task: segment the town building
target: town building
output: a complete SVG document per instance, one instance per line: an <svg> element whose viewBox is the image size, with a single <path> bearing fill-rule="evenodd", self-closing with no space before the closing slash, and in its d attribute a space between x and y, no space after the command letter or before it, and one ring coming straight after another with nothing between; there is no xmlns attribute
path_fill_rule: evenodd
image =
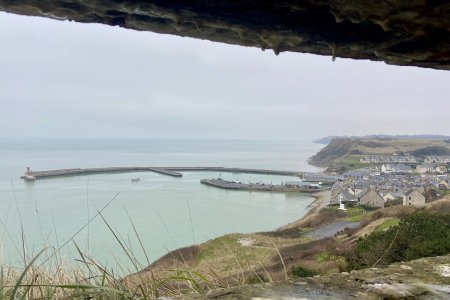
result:
<svg viewBox="0 0 450 300"><path fill-rule="evenodd" d="M368 207L384 208L384 206L385 200L374 190L370 188L367 190L359 196L359 201L361 205L370 206Z"/></svg>
<svg viewBox="0 0 450 300"><path fill-rule="evenodd" d="M389 192L385 194L381 197L386 201L390 200L394 200L397 198Z"/></svg>
<svg viewBox="0 0 450 300"><path fill-rule="evenodd" d="M340 185L333 189L332 188L331 202L329 203L334 204L340 203L339 202L340 199L343 202L356 202L356 199L352 193L346 188Z"/></svg>
<svg viewBox="0 0 450 300"><path fill-rule="evenodd" d="M441 180L437 183L439 184L438 186L440 190L447 190L448 188L448 182L442 179L443 180Z"/></svg>
<svg viewBox="0 0 450 300"><path fill-rule="evenodd" d="M441 165L438 166L437 165L435 169L436 173L445 174L447 173L447 168L445 166Z"/></svg>
<svg viewBox="0 0 450 300"><path fill-rule="evenodd" d="M450 156L427 156L424 160L425 163L442 163L447 164L445 163L450 163Z"/></svg>
<svg viewBox="0 0 450 300"><path fill-rule="evenodd" d="M389 173L396 174L401 174L412 173L412 168L409 166L402 164L383 164L381 168L382 173L384 173L391 174Z"/></svg>
<svg viewBox="0 0 450 300"><path fill-rule="evenodd" d="M432 164L419 164L421 165L417 165L416 169L418 173L434 173L435 171L435 166Z"/></svg>
<svg viewBox="0 0 450 300"><path fill-rule="evenodd" d="M313 183L309 182L295 181L288 181L286 182L285 183L285 187L290 188L294 188L309 189L313 190L316 189L320 189L320 184Z"/></svg>
<svg viewBox="0 0 450 300"><path fill-rule="evenodd" d="M360 162L363 163L381 164L386 163L417 163L417 158L413 156L409 155L368 155L361 158L360 157Z"/></svg>
<svg viewBox="0 0 450 300"><path fill-rule="evenodd" d="M421 207L425 206L425 198L419 191L415 190L410 190L404 195L403 200L403 205L406 206L416 206Z"/></svg>

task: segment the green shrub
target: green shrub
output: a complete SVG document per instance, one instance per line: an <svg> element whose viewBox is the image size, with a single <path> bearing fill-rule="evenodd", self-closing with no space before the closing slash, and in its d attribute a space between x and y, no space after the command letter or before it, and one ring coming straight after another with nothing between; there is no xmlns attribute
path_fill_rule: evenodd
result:
<svg viewBox="0 0 450 300"><path fill-rule="evenodd" d="M387 230L375 232L358 240L356 244L354 253L348 257L350 264L353 268L370 267L376 264L387 264L395 262L412 260L423 257L443 255L450 253L450 214L434 214L424 211L418 211L402 218L398 226L389 227Z"/></svg>
<svg viewBox="0 0 450 300"><path fill-rule="evenodd" d="M296 277L311 277L315 275L315 272L312 270L302 266L296 266L298 267L294 267L292 271L292 275Z"/></svg>

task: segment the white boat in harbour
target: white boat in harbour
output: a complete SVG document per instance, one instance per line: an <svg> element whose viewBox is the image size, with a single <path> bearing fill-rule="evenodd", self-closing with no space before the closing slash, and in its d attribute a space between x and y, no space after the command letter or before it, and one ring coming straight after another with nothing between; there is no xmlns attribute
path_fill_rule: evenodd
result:
<svg viewBox="0 0 450 300"><path fill-rule="evenodd" d="M134 177L132 178L131 179L132 182L138 182L142 180L138 177Z"/></svg>

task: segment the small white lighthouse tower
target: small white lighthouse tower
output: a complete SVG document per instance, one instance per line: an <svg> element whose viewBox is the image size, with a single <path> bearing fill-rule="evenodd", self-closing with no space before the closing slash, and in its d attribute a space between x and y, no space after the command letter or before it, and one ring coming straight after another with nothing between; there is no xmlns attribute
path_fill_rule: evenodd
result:
<svg viewBox="0 0 450 300"><path fill-rule="evenodd" d="M36 178L34 174L31 170L29 166L28 168L27 166L25 174L22 178L28 181L34 181Z"/></svg>
<svg viewBox="0 0 450 300"><path fill-rule="evenodd" d="M340 194L339 197L339 210L347 211L346 210L346 209L344 205L344 203L342 203L342 194Z"/></svg>

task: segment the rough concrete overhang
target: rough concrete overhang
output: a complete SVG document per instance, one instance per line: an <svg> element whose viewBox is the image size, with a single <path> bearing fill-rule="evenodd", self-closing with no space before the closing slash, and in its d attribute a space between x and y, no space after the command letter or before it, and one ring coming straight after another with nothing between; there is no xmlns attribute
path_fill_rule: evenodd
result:
<svg viewBox="0 0 450 300"><path fill-rule="evenodd" d="M13 13L90 23L100 23L145 31L178 35L226 43L272 50L277 54L286 51L310 53L338 57L384 61L389 64L414 66L450 70L450 1L434 0L381 0L377 1L359 0L246 0L242 1L194 0L162 0L158 1L146 0L14 0L0 0L0 10Z"/></svg>

